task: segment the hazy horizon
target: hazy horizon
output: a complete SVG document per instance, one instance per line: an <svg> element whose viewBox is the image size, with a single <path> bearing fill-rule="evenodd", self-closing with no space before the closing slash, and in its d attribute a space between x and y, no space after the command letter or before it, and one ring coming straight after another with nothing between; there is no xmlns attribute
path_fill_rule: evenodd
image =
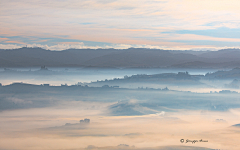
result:
<svg viewBox="0 0 240 150"><path fill-rule="evenodd" d="M45 50L56 51L74 50L87 50L85 49L94 50L100 50L104 49L111 50L122 50L135 49L139 49L156 50L173 51L195 51L199 52L212 51L231 50L240 50L240 47L225 47L217 49L186 49L167 49L153 48L137 47L118 48L112 47L105 48L99 47L94 48L94 47L85 48L83 47L71 47L63 49L48 49L47 47L34 45L30 44L28 45L23 45L15 47L12 47L8 49L2 48L0 48L2 50L13 50L25 48L40 48Z"/></svg>

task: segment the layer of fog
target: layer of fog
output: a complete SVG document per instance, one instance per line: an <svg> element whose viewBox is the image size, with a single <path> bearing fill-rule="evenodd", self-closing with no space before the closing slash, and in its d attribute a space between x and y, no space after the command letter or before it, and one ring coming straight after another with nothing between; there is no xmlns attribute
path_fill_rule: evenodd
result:
<svg viewBox="0 0 240 150"><path fill-rule="evenodd" d="M192 146L216 149L239 149L240 128L232 126L240 123L240 102L239 93L216 93L222 90L228 90L239 91L239 89L228 88L223 86L232 82L232 80L200 80L201 84L196 85L190 84L186 84L188 80L183 80L181 84L174 82L170 84L146 83L127 83L123 84L118 88L91 87L75 86L77 87L64 86L58 87L17 84L0 87L0 149L85 149L166 149L170 147L175 147L175 149L188 149L181 146ZM119 69L93 69L71 70L65 70L57 71L53 74L28 74L20 72L0 72L0 76L2 84L7 84L18 81L34 84L41 84L45 83L55 85L66 84L75 84L78 82L88 82L116 78L122 78L126 75L141 74L150 74L163 73L157 69L131 69L122 71ZM208 142L186 143L181 143L180 139L201 140L199 139L208 140ZM83 124L79 121L86 118L91 120L89 124ZM170 90L160 90L167 86ZM131 89L124 89L120 87L125 87ZM191 92L180 92L182 91L193 91Z"/></svg>
<svg viewBox="0 0 240 150"><path fill-rule="evenodd" d="M215 149L237 149L238 140L240 137L238 127L230 127L235 124L239 124L240 114L240 107L239 94L222 94L218 93L206 94L168 91L142 90L91 88L82 88L76 89L69 87L41 87L19 84L17 89L14 86L2 87L0 95L2 100L9 102L9 107L3 109L0 113L0 149L83 149L87 148L106 149L128 149L132 148L137 149L145 149L149 147L153 149L160 146L190 146L205 147ZM181 143L180 139L201 140L208 140L208 142L202 143ZM91 120L89 124L82 124L78 121L86 118ZM28 89L18 89L22 86ZM3 89L8 87L8 91Z"/></svg>
<svg viewBox="0 0 240 150"><path fill-rule="evenodd" d="M150 74L171 73L175 73L183 71L187 71L191 74L193 75L197 75L199 74L204 75L209 72L213 72L217 70L209 69L162 69L158 68L140 69L117 69L111 68L113 69L95 68L48 68L49 71L43 72L45 71L39 71L38 72L39 68L6 68L10 70L4 71L4 68L0 68L0 78L1 82L3 85L7 85L16 82L21 82L33 84L43 84L45 83L53 85L69 84L70 85L80 82L85 83L83 82L88 82L108 79L108 80L116 78L122 78L126 75L131 76L131 75L142 74Z"/></svg>
<svg viewBox="0 0 240 150"><path fill-rule="evenodd" d="M80 149L98 147L105 147L105 149L113 147L120 149L117 145L123 146L129 145L125 149L135 148L134 149L150 147L151 148L161 146L192 146L205 147L215 149L238 149L238 140L240 137L239 133L240 129L235 127L230 127L233 125L239 123L240 115L240 109L232 109L226 112L200 111L178 110L174 112L165 112L146 115L130 116L114 116L102 115L106 105L99 104L103 107L97 109L90 106L96 106L96 103L75 103L74 106L68 106L64 108L55 107L49 108L18 110L5 111L0 114L0 130L1 128L0 141L0 149ZM194 144L185 142L181 144L180 139L199 140L208 140L208 142L202 143L198 142ZM88 118L92 121L87 125L82 125L78 120Z"/></svg>

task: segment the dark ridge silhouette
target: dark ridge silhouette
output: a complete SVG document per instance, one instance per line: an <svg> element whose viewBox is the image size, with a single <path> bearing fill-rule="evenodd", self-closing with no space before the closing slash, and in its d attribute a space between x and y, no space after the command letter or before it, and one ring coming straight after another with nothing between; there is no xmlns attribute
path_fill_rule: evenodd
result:
<svg viewBox="0 0 240 150"><path fill-rule="evenodd" d="M231 69L233 70L225 71L219 71L212 73L208 73L204 76L207 78L210 79L233 79L238 78L239 80L240 76L240 68L236 67L236 68Z"/></svg>
<svg viewBox="0 0 240 150"><path fill-rule="evenodd" d="M24 48L9 50L0 50L0 67L37 67L45 65L51 67L106 67L113 68L111 67L141 68L154 68L152 67L161 68L219 68L232 68L240 66L240 49L228 49L216 51L181 51L163 50L157 49L135 48L131 48L122 50L114 49L71 49L60 51L53 51L47 50L40 48L32 48L22 47Z"/></svg>

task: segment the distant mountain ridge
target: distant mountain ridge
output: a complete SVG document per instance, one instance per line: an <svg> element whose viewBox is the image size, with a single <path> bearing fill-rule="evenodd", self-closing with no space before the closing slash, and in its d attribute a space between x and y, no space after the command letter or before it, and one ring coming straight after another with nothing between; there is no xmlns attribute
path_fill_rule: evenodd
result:
<svg viewBox="0 0 240 150"><path fill-rule="evenodd" d="M139 68L154 68L152 67L161 68L227 68L234 68L240 66L240 49L228 49L216 51L179 51L165 50L155 49L135 48L131 48L122 50L114 49L71 49L60 51L53 51L47 50L40 48L30 48L24 47L19 49L7 50L0 49L0 67L38 67L44 65L50 67L115 67L132 68L130 67Z"/></svg>

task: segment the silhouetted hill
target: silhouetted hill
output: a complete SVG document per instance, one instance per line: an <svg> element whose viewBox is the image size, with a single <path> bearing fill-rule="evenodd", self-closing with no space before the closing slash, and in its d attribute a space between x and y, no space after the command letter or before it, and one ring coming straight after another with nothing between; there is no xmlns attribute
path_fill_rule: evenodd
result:
<svg viewBox="0 0 240 150"><path fill-rule="evenodd" d="M37 67L45 65L51 67L153 67L176 68L232 68L240 66L240 50L236 49L231 49L215 51L214 52L210 51L201 52L195 51L181 51L161 50L155 49L135 48L131 48L123 50L111 49L72 49L61 51L55 51L45 50L41 48L30 48L22 47L24 48L9 50L0 50L0 67Z"/></svg>
<svg viewBox="0 0 240 150"><path fill-rule="evenodd" d="M214 51L209 51L205 53L199 55L200 57L209 58L217 58L232 59L239 59L240 57L240 50L238 49L222 49L224 50Z"/></svg>
<svg viewBox="0 0 240 150"><path fill-rule="evenodd" d="M205 76L206 78L211 79L233 79L238 78L239 80L240 76L240 68L236 67L238 68L231 69L233 70L225 71L219 71L212 73L207 73Z"/></svg>
<svg viewBox="0 0 240 150"><path fill-rule="evenodd" d="M46 50L39 48L21 48L19 49L0 51L0 67L21 67L40 66L44 65L51 66L82 66L82 64L86 61L93 58L108 54L113 52L110 50L103 50L99 51L93 50L88 49L74 50L54 51Z"/></svg>
<svg viewBox="0 0 240 150"><path fill-rule="evenodd" d="M173 54L168 51L161 50L157 50L137 49L128 49L126 50L120 50L116 53L112 53L99 57L86 61L86 65L92 66L96 66L115 67L113 66L122 67L166 67L175 64L182 63L194 60L195 59L199 59L195 56L191 54Z"/></svg>

